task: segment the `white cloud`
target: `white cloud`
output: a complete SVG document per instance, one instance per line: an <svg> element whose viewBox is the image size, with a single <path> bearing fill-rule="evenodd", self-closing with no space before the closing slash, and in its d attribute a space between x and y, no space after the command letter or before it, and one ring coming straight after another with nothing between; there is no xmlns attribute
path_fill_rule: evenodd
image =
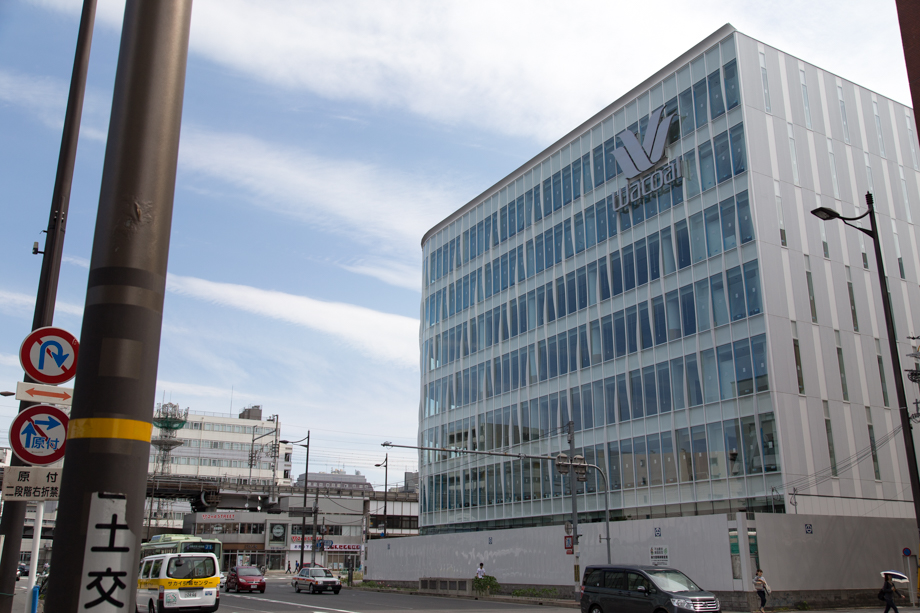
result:
<svg viewBox="0 0 920 613"><path fill-rule="evenodd" d="M35 306L35 297L20 293L0 290L0 313L16 316L30 316ZM82 317L83 311L83 306L57 300L55 306L55 312L65 314L74 315Z"/></svg>
<svg viewBox="0 0 920 613"><path fill-rule="evenodd" d="M321 332L336 338L369 357L405 368L418 367L418 320L398 315L385 313L350 304L319 301L311 298L235 284L221 283L171 274L167 278L167 287L169 291L293 324Z"/></svg>
<svg viewBox="0 0 920 613"><path fill-rule="evenodd" d="M371 275L393 284L417 289L419 245L423 233L463 202L447 187L442 187L428 177L420 177L366 163L318 155L302 149L282 146L241 134L220 133L194 128L183 128L180 150L180 168L196 172L244 190L254 204L364 243L382 255L372 265L354 264L349 270ZM414 277L410 285L406 277Z"/></svg>
<svg viewBox="0 0 920 613"><path fill-rule="evenodd" d="M500 3L474 0L434 3L417 1L308 3L295 1L198 0L194 7L190 50L260 81L308 91L330 99L349 100L406 110L446 124L472 125L498 133L555 139L674 59L727 21L745 33L902 102L910 102L895 4L861 0L848 2L781 0L770 3L742 3L725 0L698 0L692 6L678 0L665 0L656 4L590 1L571 3L537 1ZM99 2L98 19L114 28L122 26L122 1ZM43 0L40 4L78 14L80 0Z"/></svg>
<svg viewBox="0 0 920 613"><path fill-rule="evenodd" d="M0 69L0 101L20 107L37 118L47 127L60 130L63 126L67 98L67 84L57 79L44 76L24 75ZM87 126L85 122L81 122L81 135L93 140L105 142L107 135L103 130ZM85 99L95 97L86 94Z"/></svg>
<svg viewBox="0 0 920 613"><path fill-rule="evenodd" d="M367 275L378 279L388 284L418 292L420 281L420 268L418 264L412 265L408 264L392 263L388 265L374 264L363 261L358 263L341 265L344 269L357 274Z"/></svg>
<svg viewBox="0 0 920 613"><path fill-rule="evenodd" d="M62 261L68 263L72 264L85 269L89 269L90 263L88 259L82 257L76 256L66 255L66 254L62 256Z"/></svg>
<svg viewBox="0 0 920 613"><path fill-rule="evenodd" d="M20 367L19 357L15 355L0 354L0 366Z"/></svg>

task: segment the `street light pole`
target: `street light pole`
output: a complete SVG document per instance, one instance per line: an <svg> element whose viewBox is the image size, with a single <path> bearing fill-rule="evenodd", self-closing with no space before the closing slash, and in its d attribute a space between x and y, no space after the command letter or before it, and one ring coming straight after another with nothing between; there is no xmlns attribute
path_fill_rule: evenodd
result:
<svg viewBox="0 0 920 613"><path fill-rule="evenodd" d="M821 207L812 211L815 216L823 220L839 219L846 224L868 235L873 241L887 334L894 377L903 437L904 441L909 475L918 533L920 536L920 480L910 418L902 376L892 309L884 267L880 240L872 192L867 192L865 197L868 210L861 216L850 218L841 216L835 210L825 207ZM858 220L869 216L871 231L846 222Z"/></svg>
<svg viewBox="0 0 920 613"><path fill-rule="evenodd" d="M305 529L306 525L307 489L308 482L309 468L310 434L309 430L306 439L300 439L307 441L306 445L300 444L300 440L293 443L306 448L306 459L304 481L303 504L301 539L300 560L300 567L302 570L304 563L304 550L306 539L306 533ZM281 443L286 444L293 444L289 441L282 440Z"/></svg>
<svg viewBox="0 0 920 613"><path fill-rule="evenodd" d="M385 477L384 500L384 515L383 534L382 538L387 538L387 525L388 521L387 510L388 482L388 453L386 453L384 462L374 466L379 467L383 466L385 469Z"/></svg>

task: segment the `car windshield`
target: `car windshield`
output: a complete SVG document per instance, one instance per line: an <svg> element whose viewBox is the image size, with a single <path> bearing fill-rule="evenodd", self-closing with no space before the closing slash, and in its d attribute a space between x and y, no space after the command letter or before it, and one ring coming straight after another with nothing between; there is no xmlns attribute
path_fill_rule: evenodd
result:
<svg viewBox="0 0 920 613"><path fill-rule="evenodd" d="M249 568L240 568L238 572L238 576L262 576L258 569L251 567Z"/></svg>
<svg viewBox="0 0 920 613"><path fill-rule="evenodd" d="M685 592L702 591L701 588L685 575L679 571L673 570L665 570L655 571L646 571L660 590L667 592Z"/></svg>
<svg viewBox="0 0 920 613"><path fill-rule="evenodd" d="M310 575L313 577L333 577L332 573L328 570L323 568L315 568L310 570Z"/></svg>
<svg viewBox="0 0 920 613"><path fill-rule="evenodd" d="M178 557L170 559L167 568L167 575L169 578L184 579L211 577L216 575L214 559L210 557Z"/></svg>

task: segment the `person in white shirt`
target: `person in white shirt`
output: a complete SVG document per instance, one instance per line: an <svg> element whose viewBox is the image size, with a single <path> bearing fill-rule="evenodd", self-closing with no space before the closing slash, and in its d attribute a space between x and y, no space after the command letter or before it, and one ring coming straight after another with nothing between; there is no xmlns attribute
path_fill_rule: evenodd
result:
<svg viewBox="0 0 920 613"><path fill-rule="evenodd" d="M483 579L485 575L484 566L483 568L483 563L479 563L479 567L476 571L476 578L479 579Z"/></svg>
<svg viewBox="0 0 920 613"><path fill-rule="evenodd" d="M764 608L766 601L766 596L771 590L765 578L761 569L757 569L755 577L753 581L755 589L760 599L760 613L764 613Z"/></svg>

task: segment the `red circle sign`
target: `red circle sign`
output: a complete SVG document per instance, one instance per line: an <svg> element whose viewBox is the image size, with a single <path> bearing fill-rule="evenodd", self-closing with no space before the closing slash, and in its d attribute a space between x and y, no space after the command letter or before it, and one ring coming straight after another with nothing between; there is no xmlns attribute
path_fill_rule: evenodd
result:
<svg viewBox="0 0 920 613"><path fill-rule="evenodd" d="M51 464L63 458L69 419L66 413L59 408L49 405L35 405L24 410L15 417L10 428L9 439L12 450L22 461L35 465L44 465Z"/></svg>
<svg viewBox="0 0 920 613"><path fill-rule="evenodd" d="M19 355L21 364L25 372L36 382L55 385L68 381L75 376L79 346L79 342L70 332L56 327L44 327L35 330L27 336L21 346Z"/></svg>

